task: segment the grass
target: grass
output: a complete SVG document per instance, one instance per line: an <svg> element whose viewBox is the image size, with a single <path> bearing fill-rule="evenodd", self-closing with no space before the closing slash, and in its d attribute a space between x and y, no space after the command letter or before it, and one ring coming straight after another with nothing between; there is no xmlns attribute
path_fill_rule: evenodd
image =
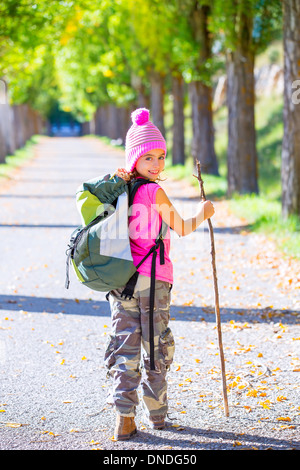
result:
<svg viewBox="0 0 300 470"><path fill-rule="evenodd" d="M259 195L235 195L227 201L233 213L247 220L249 231L263 234L274 240L278 248L285 254L300 259L300 219L296 216L292 216L283 221L281 214L281 149L283 133L283 97L274 95L259 98L256 103L256 118L259 185ZM213 200L222 199L227 199L227 109L223 107L214 113L215 139L215 149L218 157L220 177L203 174L204 185L207 197ZM186 179L190 184L198 185L197 180L192 176L195 172L192 159L188 156L185 165L172 166L171 162L167 160L166 169L169 176L177 179Z"/></svg>
<svg viewBox="0 0 300 470"><path fill-rule="evenodd" d="M264 196L254 195L235 196L229 200L229 205L232 211L238 216L245 218L249 225L248 227L250 231L263 234L272 239L276 244L279 250L285 254L291 256L300 260L300 219L296 216L291 216L285 221L281 216L281 205L280 201L269 199Z"/></svg>
<svg viewBox="0 0 300 470"><path fill-rule="evenodd" d="M286 254L300 259L300 221L296 216L283 220L281 216L281 179L280 175L281 159L281 148L283 133L283 96L263 96L256 101L256 120L259 182L259 195L235 195L227 201L233 213L246 219L249 225L249 230L266 235L274 240L281 251ZM220 177L203 174L204 185L207 197L213 200L227 199L227 110L225 106L214 112L215 140L215 148L218 159ZM172 148L172 101L167 96L166 101L166 133L169 158L166 159L166 174L175 179L184 179L193 185L198 186L198 182L193 176L195 171L190 153L192 134L191 109L189 102L187 102L185 113L186 161L184 166L180 165L172 166L171 158ZM16 151L15 155L6 157L5 163L0 165L0 178L8 177L12 170L21 165L27 159L33 155L32 146L38 142L39 136L33 136L22 149ZM99 138L105 143L111 145L111 139L104 137ZM123 146L116 146L123 149Z"/></svg>
<svg viewBox="0 0 300 470"><path fill-rule="evenodd" d="M257 233L262 233L275 241L276 245L284 254L300 259L300 219L296 216L291 216L286 220L283 219L281 213L281 152L283 132L283 100L281 96L262 97L257 101L256 108L257 145L258 157L259 187L259 195L245 195L241 196L235 195L229 201L230 207L235 214L243 217L248 221L250 230Z"/></svg>
<svg viewBox="0 0 300 470"><path fill-rule="evenodd" d="M263 234L274 240L281 251L285 254L300 259L300 219L294 215L283 221L281 215L281 149L283 133L283 97L274 95L258 98L256 104L256 117L259 187L259 195L235 195L227 201L233 213L247 220L249 231ZM220 176L203 174L204 185L207 197L213 200L227 199L227 110L225 106L214 112L215 140L215 148L218 159ZM172 103L167 97L166 102L166 134L168 146L168 157L166 161L166 174L172 178L180 180L184 179L190 184L198 187L198 181L193 176L196 172L190 152L192 136L192 128L190 104L187 103L185 111L185 122L186 158L185 165L172 166ZM110 144L110 139L101 137L105 143Z"/></svg>
<svg viewBox="0 0 300 470"><path fill-rule="evenodd" d="M33 146L39 142L40 137L39 135L35 135L30 138L22 148L16 150L15 154L6 156L4 163L0 163L0 180L10 178L10 176L15 169L23 165L25 161L33 157L34 153L33 150Z"/></svg>

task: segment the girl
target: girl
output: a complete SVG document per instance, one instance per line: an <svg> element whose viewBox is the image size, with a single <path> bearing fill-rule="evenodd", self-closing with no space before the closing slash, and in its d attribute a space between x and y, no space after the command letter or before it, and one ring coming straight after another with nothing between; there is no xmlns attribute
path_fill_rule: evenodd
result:
<svg viewBox="0 0 300 470"><path fill-rule="evenodd" d="M116 425L114 435L115 440L128 439L137 432L134 420L135 412L138 401L137 388L141 382L142 392L142 403L149 425L154 429L163 429L168 408L166 375L172 361L174 352L174 339L169 324L170 293L173 282L173 272L172 263L169 257L170 245L170 227L181 237L190 234L206 219L212 217L214 210L212 203L208 201L199 203L194 217L183 220L171 203L163 189L157 184L145 184L139 188L134 198L131 215L129 219L129 233L133 260L136 267L154 244L162 221L168 226L167 233L164 239L164 264L161 264L161 257L157 255L156 262L154 304L154 368L150 366L149 315L149 307L152 255L147 258L138 269L138 276L132 299L121 297L123 289L111 291L109 297L112 316L112 332L105 356L105 364L113 381L112 400L117 412ZM165 166L166 142L159 130L149 119L149 111L143 107L133 112L131 116L133 123L127 134L125 146L126 160L126 169L117 169L117 175L129 181L143 177L153 183L157 182Z"/></svg>

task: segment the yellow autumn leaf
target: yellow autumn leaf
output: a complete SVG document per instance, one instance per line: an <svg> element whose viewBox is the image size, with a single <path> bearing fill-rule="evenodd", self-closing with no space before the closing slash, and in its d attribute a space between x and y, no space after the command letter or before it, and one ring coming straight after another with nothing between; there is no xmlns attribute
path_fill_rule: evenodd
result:
<svg viewBox="0 0 300 470"><path fill-rule="evenodd" d="M249 390L247 394L247 396L252 397L257 397L258 391L254 389L253 390Z"/></svg>
<svg viewBox="0 0 300 470"><path fill-rule="evenodd" d="M237 382L235 381L233 382L232 383L227 386L231 388L232 388L237 386Z"/></svg>
<svg viewBox="0 0 300 470"><path fill-rule="evenodd" d="M266 400L263 402L259 402L260 405L265 409L270 409L270 406L269 405L271 404L270 400Z"/></svg>
<svg viewBox="0 0 300 470"><path fill-rule="evenodd" d="M12 422L8 422L4 424L6 425L4 426L12 428L16 428L28 425L26 424Z"/></svg>
<svg viewBox="0 0 300 470"><path fill-rule="evenodd" d="M285 429L295 429L295 426L291 425L282 425L281 424L280 429L284 430Z"/></svg>
<svg viewBox="0 0 300 470"><path fill-rule="evenodd" d="M288 399L286 398L288 397L283 396L278 396L276 400L280 402Z"/></svg>
<svg viewBox="0 0 300 470"><path fill-rule="evenodd" d="M287 417L280 417L276 419L279 421L285 421L290 422L291 420L291 418Z"/></svg>

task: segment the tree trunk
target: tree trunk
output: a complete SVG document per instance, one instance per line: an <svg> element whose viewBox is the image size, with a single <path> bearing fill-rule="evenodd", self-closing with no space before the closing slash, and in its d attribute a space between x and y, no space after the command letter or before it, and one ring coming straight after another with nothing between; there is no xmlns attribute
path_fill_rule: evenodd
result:
<svg viewBox="0 0 300 470"><path fill-rule="evenodd" d="M173 108L173 136L172 157L172 161L173 165L179 164L184 165L185 159L185 150L184 127L184 81L182 75L177 75L172 77Z"/></svg>
<svg viewBox="0 0 300 470"><path fill-rule="evenodd" d="M199 51L198 66L196 71L200 77L205 76L206 80L202 80L198 79L190 83L189 90L189 94L192 107L192 122L193 129L192 152L193 160L200 160L202 172L212 174L218 175L218 165L214 145L214 134L212 104L212 89L209 83L210 78L205 67L207 61L211 59L212 55L211 49L212 45L211 36L208 26L211 9L209 5L204 5L197 1L194 4L190 19L194 37L199 45Z"/></svg>
<svg viewBox="0 0 300 470"><path fill-rule="evenodd" d="M254 74L254 53L251 51L250 40L252 33L252 28L247 18L242 14L240 19L243 24L240 28L242 32L237 48L227 54L227 95L228 117L228 150L227 154L228 170L228 191L229 195L235 192L242 194L245 193L258 193L257 170L256 131L255 130L255 97Z"/></svg>
<svg viewBox="0 0 300 470"><path fill-rule="evenodd" d="M144 108L149 109L150 107L150 97L147 93L147 91L144 85L142 85L138 90L138 107L140 108Z"/></svg>
<svg viewBox="0 0 300 470"><path fill-rule="evenodd" d="M151 85L151 114L150 118L154 124L158 127L164 137L165 137L164 114L164 79L163 75L157 72L152 72L150 77Z"/></svg>
<svg viewBox="0 0 300 470"><path fill-rule="evenodd" d="M300 32L299 28L300 20L300 4L299 0L283 0L284 48L284 132L282 148L282 214L284 218L294 214L300 215L300 100L299 96L300 80Z"/></svg>
<svg viewBox="0 0 300 470"><path fill-rule="evenodd" d="M136 90L137 94L137 107L139 108L143 108L150 109L150 100L149 91L143 82L142 78L134 74L132 74L131 79L131 86Z"/></svg>
<svg viewBox="0 0 300 470"><path fill-rule="evenodd" d="M190 83L189 88L189 94L192 107L192 121L193 129L192 150L192 154L194 161L197 159L201 162L201 168L203 173L218 175L218 165L214 145L214 133L212 109L212 89L200 81L195 81Z"/></svg>

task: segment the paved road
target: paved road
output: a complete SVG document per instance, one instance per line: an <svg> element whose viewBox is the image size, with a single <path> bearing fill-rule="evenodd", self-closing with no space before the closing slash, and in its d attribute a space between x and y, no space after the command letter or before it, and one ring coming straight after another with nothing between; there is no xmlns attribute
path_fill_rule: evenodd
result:
<svg viewBox="0 0 300 470"><path fill-rule="evenodd" d="M143 450L268 449L299 449L299 413L300 328L299 324L300 294L299 263L281 256L270 241L260 236L248 235L244 221L236 219L229 213L225 202L215 203L216 211L213 221L215 232L224 347L229 394L230 418L225 418L220 387L220 369L213 307L214 299L210 261L209 236L205 225L186 238L173 237L172 247L175 275L171 312L171 326L176 338L175 362L169 375L170 421L166 431L152 431L145 426L139 409L137 416L138 435L128 442L113 442L114 411L106 405L105 398L109 387L103 365L103 353L110 326L109 308L104 295L89 290L80 285L72 274L70 290L64 289L65 263L65 250L68 237L79 221L74 199L76 188L84 180L110 172L123 164L123 151L106 146L95 138L45 138L35 147L35 158L14 174L13 180L5 183L0 190L0 238L1 242L0 311L0 449L66 449ZM167 179L163 184L179 210L188 217L197 201L197 190Z"/></svg>

